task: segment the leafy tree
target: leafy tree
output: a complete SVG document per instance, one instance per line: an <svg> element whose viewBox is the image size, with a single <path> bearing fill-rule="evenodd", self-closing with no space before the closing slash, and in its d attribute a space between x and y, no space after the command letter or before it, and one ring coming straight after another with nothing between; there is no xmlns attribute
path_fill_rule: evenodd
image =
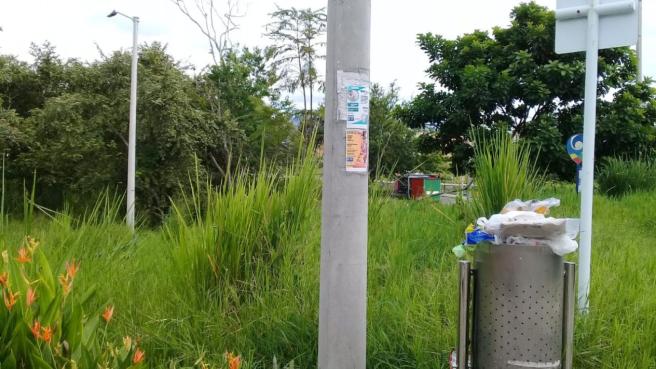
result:
<svg viewBox="0 0 656 369"><path fill-rule="evenodd" d="M406 126L396 116L396 112L399 107L399 89L393 82L387 90L377 84L372 85L370 97L370 166L371 174L383 176L411 171L421 171L429 173L439 173L445 170L443 156L438 153L423 153L419 150L421 142L418 132Z"/></svg>
<svg viewBox="0 0 656 369"><path fill-rule="evenodd" d="M656 152L656 128L653 123L656 119L656 90L644 83L640 84L627 83L621 88L610 94L610 99L602 99L598 101L595 150L596 162L601 163L605 157L621 157L627 159L642 159L652 157ZM539 122L529 125L523 135L524 139L531 143L532 151L540 157L541 166L555 177L563 179L574 179L576 166L565 152L564 143L569 137L583 131L582 105L561 112L556 116L543 116Z"/></svg>
<svg viewBox="0 0 656 369"><path fill-rule="evenodd" d="M387 91L378 84L373 84L371 88L370 101L370 169L373 175L387 175L397 172L403 172L413 169L417 163L417 157L415 141L415 133L394 116L394 110L399 103L398 87L391 83Z"/></svg>
<svg viewBox="0 0 656 369"><path fill-rule="evenodd" d="M274 86L277 74L269 62L272 53L270 49L227 51L222 62L193 77L187 74L185 68L169 56L162 45L156 43L140 47L137 119L137 205L141 214L148 214L153 221L167 214L170 201L187 181L189 172L197 166L216 183L222 180L231 162L256 168L261 154L283 165L295 150L298 132L291 124L291 109ZM104 187L123 191L126 182L127 138L131 55L126 52L116 52L95 62L83 64L74 60L61 61L52 47L46 44L43 49L34 48L36 63L28 65L6 56L0 57L0 70L7 72L0 79L0 150L8 154L8 179L16 183L31 181L36 171L38 202L49 207L58 208L65 202L84 208Z"/></svg>
<svg viewBox="0 0 656 369"><path fill-rule="evenodd" d="M29 149L18 156L18 162L24 170L23 176L32 171L37 171L39 200L45 205L52 206L62 202L65 193L76 194L83 199L110 184L115 183L120 164L121 151L116 140L111 139L111 134L105 114L98 114L98 106L107 105L107 100L103 96L77 93L69 93L48 99L43 108L33 109L30 116L25 123L30 139Z"/></svg>
<svg viewBox="0 0 656 369"><path fill-rule="evenodd" d="M280 97L279 91L273 87L278 80L275 69L269 68L268 63L271 59L274 52L273 48L259 49L252 49L245 48L240 51L231 51L227 53L222 63L217 65L211 66L206 78L213 83L216 90L221 90L221 94L214 94L214 99L216 104L225 106L232 116L239 118L245 117L252 110L251 97L261 100L266 99L277 101Z"/></svg>
<svg viewBox="0 0 656 369"><path fill-rule="evenodd" d="M2 150L2 154L10 155L21 151L21 147L25 146L27 139L24 132L21 131L23 120L14 110L0 107L0 150Z"/></svg>
<svg viewBox="0 0 656 369"><path fill-rule="evenodd" d="M124 52L116 52L110 57L86 66L76 63L62 63L54 56L49 64L62 66L56 70L61 79L61 90L50 89L55 96L45 95L44 106L32 108L18 130L24 137L17 153L15 165L23 169L17 176L30 177L33 170L37 173L39 201L48 206L59 207L68 195L72 204L84 205L105 187L123 189L126 182L127 144L127 121L129 105L130 55ZM163 215L168 209L170 196L174 195L193 165L195 152L201 152L214 123L200 107L193 82L158 43L140 49L137 154L137 188L138 206L150 214ZM32 73L38 75L46 69L31 68Z"/></svg>
<svg viewBox="0 0 656 369"><path fill-rule="evenodd" d="M36 76L27 63L22 62L11 56L3 56L0 56L0 97L2 100L2 106L6 109L12 109L21 116L27 116L30 110L35 107L40 99L38 97L38 82Z"/></svg>
<svg viewBox="0 0 656 369"><path fill-rule="evenodd" d="M4 177L4 183L0 185L4 191L0 196L5 201L0 205L1 211L0 218L6 209L17 209L22 198L19 194L22 190L22 182L15 180L20 177L21 168L15 165L18 154L24 151L28 144L28 136L22 131L24 120L12 109L7 109L3 108L0 99L0 154L2 157L0 161L3 165ZM0 219L0 224L3 220L4 219Z"/></svg>
<svg viewBox="0 0 656 369"><path fill-rule="evenodd" d="M610 156L617 157L641 159L652 157L656 154L656 89L651 87L648 83L632 84L628 83L614 93L611 101L602 100L599 107L600 118L597 123L597 133L596 152L601 158Z"/></svg>
<svg viewBox="0 0 656 369"><path fill-rule="evenodd" d="M420 94L400 110L399 117L411 127L427 129L421 148L436 150L452 155L453 168L466 168L472 153L468 133L470 126L508 127L516 137L526 137L543 146L537 149L549 153L544 159L559 159L559 163L542 160L544 166L558 167L565 156L563 147L565 136L579 122L583 96L584 72L584 53L559 55L554 53L554 12L532 2L516 6L511 13L510 27L495 27L490 33L478 30L451 40L429 33L418 36L419 45L427 54L431 63L427 73L436 82L422 84ZM623 90L635 77L635 56L629 48L600 50L599 67L599 97L604 96L617 89ZM606 108L601 108L599 121L603 121ZM643 126L646 122L644 118L638 124Z"/></svg>
<svg viewBox="0 0 656 369"><path fill-rule="evenodd" d="M275 86L278 80L278 74L270 62L275 52L272 48L258 49L244 48L240 51L229 51L220 64L212 66L205 78L211 86L209 91L218 91L207 96L215 105L223 106L220 118L238 132L239 141L232 140L230 148L224 147L223 155L240 154L244 160L256 167L261 152L267 153L269 158L284 161L290 152L297 132L291 124L292 107L290 102L281 98L280 92Z"/></svg>
<svg viewBox="0 0 656 369"><path fill-rule="evenodd" d="M64 81L65 65L56 53L53 46L47 42L40 46L32 44L29 52L35 60L31 66L10 56L0 56L0 94L6 107L12 107L19 115L26 117L31 109L43 107L46 99L61 94L68 86Z"/></svg>
<svg viewBox="0 0 656 369"><path fill-rule="evenodd" d="M298 9L294 7L287 9L279 8L269 15L275 20L267 26L267 36L276 43L276 52L275 65L282 67L281 72L285 88L291 92L295 92L300 86L303 96L303 119L307 122L308 106L309 100L309 111L313 112L313 94L319 83L319 76L316 67L317 60L324 57L319 53L325 44L324 36L327 24L327 16L324 8L318 9Z"/></svg>

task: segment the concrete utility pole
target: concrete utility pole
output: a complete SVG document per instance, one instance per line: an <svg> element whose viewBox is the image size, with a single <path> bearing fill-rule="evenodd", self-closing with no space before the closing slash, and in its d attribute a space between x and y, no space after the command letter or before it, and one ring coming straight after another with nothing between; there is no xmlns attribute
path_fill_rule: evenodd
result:
<svg viewBox="0 0 656 369"><path fill-rule="evenodd" d="M135 208L136 204L135 199L136 147L136 117L137 95L137 78L138 56L138 31L139 17L131 17L115 10L108 15L108 17L113 17L116 15L121 15L133 21L133 42L132 49L131 72L130 98L128 140L128 160L127 183L126 223L134 232L135 222Z"/></svg>
<svg viewBox="0 0 656 369"><path fill-rule="evenodd" d="M318 369L364 369L366 364L367 231L368 227L368 113L370 52L370 22L371 0L328 0L326 98L324 142L320 299Z"/></svg>

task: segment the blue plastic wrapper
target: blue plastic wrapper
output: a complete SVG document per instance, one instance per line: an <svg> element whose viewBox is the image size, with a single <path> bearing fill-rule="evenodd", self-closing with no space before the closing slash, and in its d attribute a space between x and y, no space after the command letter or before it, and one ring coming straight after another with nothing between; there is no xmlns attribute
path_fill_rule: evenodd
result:
<svg viewBox="0 0 656 369"><path fill-rule="evenodd" d="M476 227L470 232L466 232L466 239L465 243L468 245L474 245L483 242L490 241L494 241L494 236L487 233Z"/></svg>

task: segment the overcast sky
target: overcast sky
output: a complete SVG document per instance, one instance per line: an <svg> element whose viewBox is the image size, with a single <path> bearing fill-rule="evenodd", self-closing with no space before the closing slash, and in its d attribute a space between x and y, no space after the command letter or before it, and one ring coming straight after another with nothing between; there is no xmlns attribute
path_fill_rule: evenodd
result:
<svg viewBox="0 0 656 369"><path fill-rule="evenodd" d="M97 44L105 53L121 48L128 49L131 45L132 22L122 17L106 18L112 9L140 17L140 42L159 41L168 45L168 52L182 62L202 67L211 62L206 41L191 22L184 17L170 0L0 0L0 54L12 54L29 62L29 46L31 42L41 43L48 40L55 46L62 57L92 61L98 58ZM408 98L416 94L418 82L427 80L424 72L428 65L427 58L416 45L417 33L433 32L451 38L476 29L488 30L497 25L508 26L510 9L521 2L510 0L462 0L456 1L434 0L372 0L371 81L387 84L395 80L401 88L401 96ZM269 42L263 36L265 24L269 21L268 13L274 11L276 3L279 7L316 8L326 6L327 0L241 0L240 11L246 15L239 19L240 30L233 34L232 39L243 46L264 46ZM656 44L656 1L644 1L644 15L645 75L656 76L656 47L649 47ZM556 0L538 0L540 4L554 9Z"/></svg>

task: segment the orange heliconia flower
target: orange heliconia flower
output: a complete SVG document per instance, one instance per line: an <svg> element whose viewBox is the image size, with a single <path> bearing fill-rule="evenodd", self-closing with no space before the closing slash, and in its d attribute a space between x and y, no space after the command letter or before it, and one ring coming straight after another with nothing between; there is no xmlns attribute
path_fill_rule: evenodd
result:
<svg viewBox="0 0 656 369"><path fill-rule="evenodd" d="M105 323L109 323L112 318L114 310L114 306L112 305L108 305L104 310L102 314L102 318L107 322Z"/></svg>
<svg viewBox="0 0 656 369"><path fill-rule="evenodd" d="M132 360L133 365L134 364L138 364L140 363L144 360L145 354L146 353L139 348L137 348L134 353Z"/></svg>
<svg viewBox="0 0 656 369"><path fill-rule="evenodd" d="M68 276L68 274L63 274L59 276L59 282L62 287L65 297L69 294L72 287L72 283L73 281Z"/></svg>
<svg viewBox="0 0 656 369"><path fill-rule="evenodd" d="M26 298L27 305L30 306L35 302L37 297L36 292L35 290L30 287L29 287L27 291Z"/></svg>
<svg viewBox="0 0 656 369"><path fill-rule="evenodd" d="M72 281L74 278L79 269L80 263L76 263L74 259L69 263L68 261L66 264L66 276Z"/></svg>
<svg viewBox="0 0 656 369"><path fill-rule="evenodd" d="M43 329L42 336L43 340L47 343L49 343L51 342L53 333L51 328L52 327L48 326L44 328Z"/></svg>
<svg viewBox="0 0 656 369"><path fill-rule="evenodd" d="M27 235L26 240L28 244L28 249L31 251L29 252L34 252L34 251L39 245L39 241Z"/></svg>
<svg viewBox="0 0 656 369"><path fill-rule="evenodd" d="M10 312L17 301L17 297L20 295L19 292L12 293L11 291L7 290L3 290L3 297L5 305Z"/></svg>
<svg viewBox="0 0 656 369"><path fill-rule="evenodd" d="M4 273L0 273L0 286L2 287L6 287L8 283L8 272L2 272Z"/></svg>
<svg viewBox="0 0 656 369"><path fill-rule="evenodd" d="M21 247L18 251L19 256L15 259L20 263L27 263L32 261L30 260L32 260L28 249Z"/></svg>
<svg viewBox="0 0 656 369"><path fill-rule="evenodd" d="M228 367L230 369L239 369L241 364L241 360L240 356L236 356L232 353L228 353L227 355Z"/></svg>
<svg viewBox="0 0 656 369"><path fill-rule="evenodd" d="M125 348L128 350L132 347L132 338L129 336L125 336L123 339L123 343Z"/></svg>
<svg viewBox="0 0 656 369"><path fill-rule="evenodd" d="M35 320L31 328L30 328L33 335L37 340L41 338L42 338L41 333L41 323L37 320Z"/></svg>

